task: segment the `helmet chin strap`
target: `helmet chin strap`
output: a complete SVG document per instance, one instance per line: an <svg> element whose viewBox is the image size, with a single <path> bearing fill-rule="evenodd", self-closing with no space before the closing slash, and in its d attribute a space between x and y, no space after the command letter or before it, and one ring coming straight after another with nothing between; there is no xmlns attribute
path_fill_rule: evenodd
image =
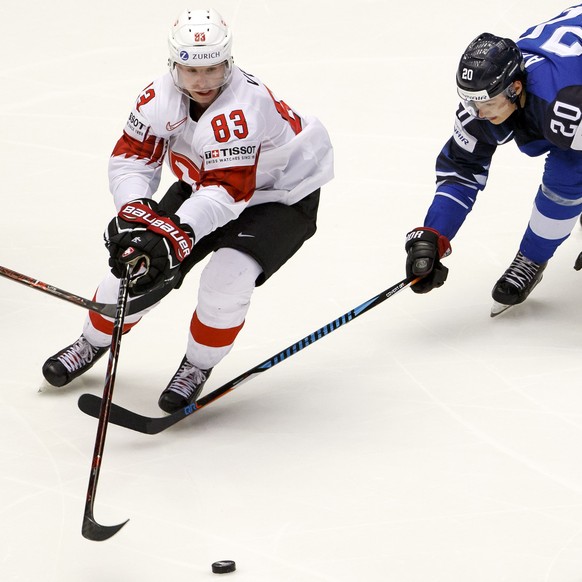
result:
<svg viewBox="0 0 582 582"><path fill-rule="evenodd" d="M511 85L507 87L506 92L507 97L511 103L515 103L519 101L519 95L515 90L513 86L514 85Z"/></svg>
<svg viewBox="0 0 582 582"><path fill-rule="evenodd" d="M519 93L514 89L513 85L509 86L507 92L508 98L511 103L515 104L518 110L523 109L522 99L522 95L526 92L522 83L521 91Z"/></svg>

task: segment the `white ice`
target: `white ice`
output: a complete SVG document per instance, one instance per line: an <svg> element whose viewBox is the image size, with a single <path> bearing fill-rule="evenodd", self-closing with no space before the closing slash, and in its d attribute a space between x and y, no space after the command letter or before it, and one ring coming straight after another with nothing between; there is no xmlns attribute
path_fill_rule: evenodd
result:
<svg viewBox="0 0 582 582"><path fill-rule="evenodd" d="M578 227L550 263L543 281L524 305L493 320L489 316L492 285L513 258L526 225L544 161L524 157L512 143L496 153L489 184L453 245L448 283L438 291L419 297L408 289L162 434L149 436L110 426L95 501L95 518L105 526L131 520L115 537L98 544L80 536L97 423L76 408L81 393L102 394L106 359L68 388L38 394L43 360L78 337L85 314L80 308L5 279L0 279L0 579L4 582L139 582L215 580L209 565L218 559L234 559L239 569L224 579L242 582L582 582L582 274L571 268L582 247L582 232ZM404 278L404 234L421 223L434 191L434 158L451 132L456 102L454 75L460 52L477 33L488 31L515 38L530 25L548 19L570 4L553 0L430 1L342 0L212 0L206 5L218 8L234 29L236 64L258 76L295 110L320 116L335 144L336 179L323 190L318 233L286 267L255 293L247 322L232 353L214 370L208 392ZM166 30L185 4L144 0L84 2L34 0L2 4L0 26L1 265L90 298L107 267L101 233L114 212L107 186L106 164L136 95L166 68ZM189 319L195 303L198 271L122 341L113 401L147 415L160 415L156 399L183 356ZM161 191L172 182L166 169Z"/></svg>

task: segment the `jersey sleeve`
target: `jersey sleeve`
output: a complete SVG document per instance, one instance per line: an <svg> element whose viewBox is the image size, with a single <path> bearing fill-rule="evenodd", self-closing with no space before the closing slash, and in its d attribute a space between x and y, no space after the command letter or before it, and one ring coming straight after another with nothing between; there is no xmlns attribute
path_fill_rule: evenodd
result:
<svg viewBox="0 0 582 582"><path fill-rule="evenodd" d="M582 151L582 109L580 105L582 102L582 86L576 85L574 86L568 86L558 91L555 97L549 105L545 109L543 117L543 129L544 137L551 143L563 150L570 149Z"/></svg>
<svg viewBox="0 0 582 582"><path fill-rule="evenodd" d="M116 144L110 157L108 169L110 190L113 196L115 205L118 210L126 203L137 198L151 198L158 188L161 177L162 166L167 147L166 139L156 134L156 109L154 84L152 83L142 91L129 115L121 137Z"/></svg>
<svg viewBox="0 0 582 582"><path fill-rule="evenodd" d="M478 192L485 189L492 157L499 144L511 139L511 129L500 129L496 132L491 131L491 124L474 118L461 104L456 113L453 135L442 149L436 160L436 193L425 218L424 225L438 231L450 239L454 237L475 203Z"/></svg>

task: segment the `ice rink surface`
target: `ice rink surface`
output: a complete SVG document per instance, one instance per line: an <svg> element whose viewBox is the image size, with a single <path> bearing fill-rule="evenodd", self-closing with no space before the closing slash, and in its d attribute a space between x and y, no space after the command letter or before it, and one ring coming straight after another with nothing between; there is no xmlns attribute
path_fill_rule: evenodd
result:
<svg viewBox="0 0 582 582"><path fill-rule="evenodd" d="M130 519L124 529L105 543L87 542L80 533L97 423L76 408L81 393L102 394L106 359L67 388L38 394L43 360L78 337L85 314L80 308L5 279L0 279L0 579L4 582L189 582L215 579L209 565L219 559L235 559L238 570L224 579L242 582L582 582L582 275L571 268L582 247L582 231L577 227L548 266L543 281L523 306L495 319L489 318L491 287L513 258L527 222L544 160L526 158L511 143L496 152L488 186L454 243L447 285L423 297L406 290L164 433L152 437L110 426L95 502L96 521L109 526ZM256 291L246 324L232 353L215 370L206 391L212 390L404 278L404 233L422 222L434 191L434 159L452 130L456 101L454 74L462 49L483 30L515 38L527 27L553 17L571 4L552 0L493 0L489 2L285 1L212 1L192 8L216 7L233 28L235 63L257 76L298 112L318 115L327 127L335 147L336 179L323 189L318 233L269 283ZM114 212L107 184L107 161L138 92L166 70L166 33L175 16L188 4L149 1L5 2L0 10L0 156L2 160L1 265L90 298L107 267L101 234ZM158 416L157 399L183 355L201 267L123 340L113 401L144 414ZM166 168L161 193L173 181Z"/></svg>

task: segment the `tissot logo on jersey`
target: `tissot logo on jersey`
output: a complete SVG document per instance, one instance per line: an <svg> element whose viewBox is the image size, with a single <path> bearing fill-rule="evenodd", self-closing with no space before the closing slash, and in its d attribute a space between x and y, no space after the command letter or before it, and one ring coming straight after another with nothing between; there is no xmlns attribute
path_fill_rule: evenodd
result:
<svg viewBox="0 0 582 582"><path fill-rule="evenodd" d="M147 133L148 127L140 117L135 112L131 112L127 121L125 129L126 133L127 133L139 141L144 141Z"/></svg>
<svg viewBox="0 0 582 582"><path fill-rule="evenodd" d="M230 166L245 166L254 165L256 161L259 147L257 142L245 142L244 144L222 147L218 147L215 145L204 147L204 161L206 169L211 169Z"/></svg>
<svg viewBox="0 0 582 582"><path fill-rule="evenodd" d="M213 149L209 151L205 151L205 160L220 158L221 157L230 157L235 156L246 155L250 156L256 154L256 146L241 146L243 147L233 146L235 147Z"/></svg>

